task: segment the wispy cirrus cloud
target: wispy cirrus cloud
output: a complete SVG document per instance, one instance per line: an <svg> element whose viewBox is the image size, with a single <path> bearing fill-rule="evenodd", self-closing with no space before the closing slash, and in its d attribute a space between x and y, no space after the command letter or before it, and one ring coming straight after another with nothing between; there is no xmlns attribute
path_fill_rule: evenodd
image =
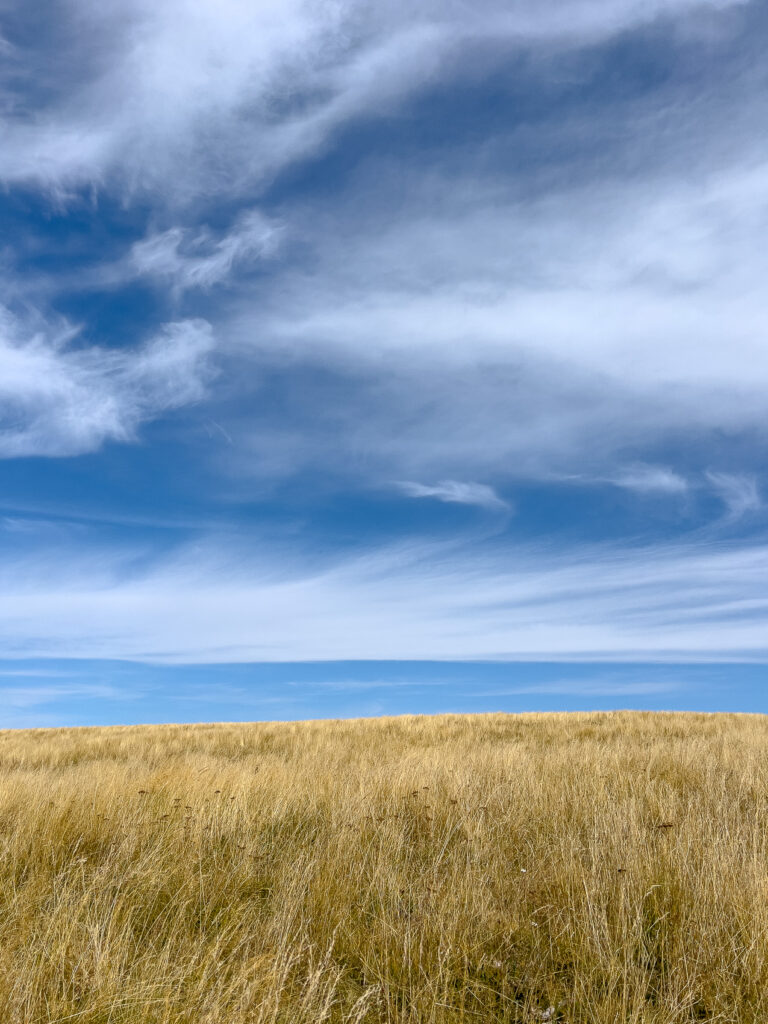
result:
<svg viewBox="0 0 768 1024"><path fill-rule="evenodd" d="M76 346L77 332L67 325L25 324L6 311L0 318L0 458L73 455L96 450L107 440L130 441L142 423L202 398L211 372L209 358L213 344L210 324L194 319L168 324L137 348L115 349Z"/></svg>
<svg viewBox="0 0 768 1024"><path fill-rule="evenodd" d="M229 232L216 239L207 228L194 232L176 227L160 233L152 234L134 244L122 266L113 269L112 273L116 278L136 276L150 279L160 286L169 287L178 293L193 288L205 289L226 280L237 264L273 256L279 246L281 227L257 211L252 210L240 216L237 222Z"/></svg>
<svg viewBox="0 0 768 1024"><path fill-rule="evenodd" d="M117 176L127 188L149 188L175 203L215 189L233 191L321 148L338 127L362 114L377 115L451 65L466 45L510 43L559 50L588 46L636 26L699 12L703 16L738 6L739 0L658 0L641 5L628 0L574 0L566 15L558 2L522 2L513 7L488 0L470 10L459 4L429 3L416 9L399 3L381 9L349 2L315 4L300 0L263 0L259 3L174 0L158 5L136 0L105 9L77 0L53 11L53 28L60 27L73 58L65 64L52 62L43 50L28 49L11 39L16 59L0 81L0 91L8 98L0 177L9 182L37 182L60 191ZM44 90L20 89L37 75L47 83Z"/></svg>
<svg viewBox="0 0 768 1024"><path fill-rule="evenodd" d="M544 198L519 197L500 175L443 177L417 170L409 183L414 196L411 215L392 217L388 202L360 214L366 183L335 211L335 234L324 218L307 218L302 230L313 255L311 271L287 267L274 294L262 288L258 310L247 301L227 320L228 345L246 363L279 368L299 361L324 373L302 393L302 408L287 395L292 428L299 431L305 414L311 415L312 432L302 431L312 460L337 459L339 446L355 457L364 445L367 463L383 474L431 480L582 475L641 493L684 494L707 465L658 465L660 446L678 445L691 452L691 440L726 434L737 447L745 431L766 442L763 395L768 384L768 351L762 341L763 281L768 270L761 239L768 222L768 164L718 160L686 187L670 172L653 169L633 180L563 181ZM350 395L326 418L324 388L330 373ZM261 425L242 434L256 444L282 443L289 459L292 445L284 430L277 440ZM334 438L323 444L325 421ZM348 412L349 425L337 429Z"/></svg>
<svg viewBox="0 0 768 1024"><path fill-rule="evenodd" d="M170 662L350 658L767 659L766 551L760 523L768 354L764 341L768 164L762 139L768 95L758 4L724 0L596 0L402 4L128 0L118 5L52 4L47 33L30 33L22 5L12 3L8 55L0 72L0 180L11 200L0 212L30 229L5 261L18 276L13 305L41 312L4 317L0 332L0 456L72 456L140 437L142 424L206 398L193 438L175 445L197 542L159 558L151 545L103 547L81 516L82 549L66 545L66 524L47 541L13 522L0 575L0 649L15 656L117 657ZM413 540L383 548L377 539L391 526L359 514L361 493L494 510L511 536L438 546ZM553 490L568 479L707 506L719 494L740 544L678 542L680 501L637 503L666 517L663 541L620 541L624 502L613 493L575 493L567 540L568 501ZM332 515L316 497L322 487L355 497L353 556L298 525ZM279 556L254 523L293 516L293 546ZM126 486L111 511L110 530L141 533ZM608 544L573 539L606 535L599 501L617 506ZM170 492L156 502L159 519L185 500ZM527 485L517 518L503 496ZM144 488L146 467L137 456L133 489ZM740 469L704 475L711 464ZM130 316L145 325L131 338Z"/></svg>
<svg viewBox="0 0 768 1024"><path fill-rule="evenodd" d="M81 684L12 686L0 685L0 699L4 708L21 709L53 704L74 699L91 700L117 699L128 700L137 697L136 693L108 684Z"/></svg>
<svg viewBox="0 0 768 1024"><path fill-rule="evenodd" d="M685 494L689 489L689 481L668 467L645 465L640 464L624 468L608 479L608 482L618 487L643 494L651 494L655 493L673 495Z"/></svg>
<svg viewBox="0 0 768 1024"><path fill-rule="evenodd" d="M647 545L629 550L603 545L551 550L529 545L444 546L409 544L369 550L365 555L328 557L323 565L305 566L295 548L289 560L252 540L227 550L214 541L180 549L170 558L147 560L130 551L58 551L5 561L0 588L0 642L8 657L126 658L157 663L377 659L397 658L439 660L765 661L768 657L768 549L763 545Z"/></svg>
<svg viewBox="0 0 768 1024"><path fill-rule="evenodd" d="M247 424L232 424L226 405L214 420L241 445L223 461L236 472L292 474L308 464L366 465L380 479L452 480L587 473L639 492L674 493L683 475L622 466L628 447L638 459L660 438L749 430L761 421L767 366L761 337L763 268L761 240L768 218L768 172L754 151L755 125L762 122L762 93L740 65L733 74L750 96L735 119L726 96L689 96L679 83L644 92L617 108L605 99L516 125L487 139L481 167L461 137L435 158L360 169L330 201L283 203L279 223L258 212L242 213L228 232L187 224L149 232L130 246L114 272L122 282L133 277L174 298L227 281L234 297L209 312L230 359L228 388L249 411ZM249 5L232 0L225 9L178 0L158 8L133 0L120 10L99 13L75 0L83 35L74 44L103 55L85 62L76 82L59 66L50 87L9 118L0 176L61 190L89 183L150 202L157 211L178 203L228 201L324 149L336 129L406 102L425 89L459 88L464 75L477 80L479 55L575 53L649 24L682 41L704 28L725 39L749 5L711 0L669 0L645 5L579 0L566 17L557 3L485 4L471 15L459 5L359 10L343 2L321 10L302 2ZM614 140L600 163L585 164L575 141L590 138L600 154L606 127L625 116L657 139L651 163ZM280 363L303 374L301 389L286 375L274 394L285 414L265 422L248 391ZM247 270L271 250L282 230L299 240L303 257L252 283ZM679 180L679 139L701 156L697 180ZM540 168L524 164L559 139L542 193ZM553 81L547 60L527 71L532 90ZM330 406L323 391L330 377L345 399ZM636 173L618 173L628 160ZM523 156L519 172L510 152Z"/></svg>
<svg viewBox="0 0 768 1024"><path fill-rule="evenodd" d="M403 481L398 484L399 491L412 498L429 498L448 503L471 505L493 510L512 511L512 505L507 501L501 498L492 487L484 484L451 480L445 480L433 485L427 485L415 482Z"/></svg>
<svg viewBox="0 0 768 1024"><path fill-rule="evenodd" d="M748 514L760 511L763 507L763 503L756 478L749 474L738 474L722 472L708 471L706 477L709 483L726 507L728 519L736 521Z"/></svg>

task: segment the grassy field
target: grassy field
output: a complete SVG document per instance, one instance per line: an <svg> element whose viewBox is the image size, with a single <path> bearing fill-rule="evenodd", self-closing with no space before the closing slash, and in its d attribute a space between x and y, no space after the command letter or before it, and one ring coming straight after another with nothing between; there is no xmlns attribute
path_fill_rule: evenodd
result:
<svg viewBox="0 0 768 1024"><path fill-rule="evenodd" d="M0 1021L88 1024L219 1024L522 1021L611 1022L768 1021L768 718L611 712L607 714L412 717L361 721L0 732Z"/></svg>

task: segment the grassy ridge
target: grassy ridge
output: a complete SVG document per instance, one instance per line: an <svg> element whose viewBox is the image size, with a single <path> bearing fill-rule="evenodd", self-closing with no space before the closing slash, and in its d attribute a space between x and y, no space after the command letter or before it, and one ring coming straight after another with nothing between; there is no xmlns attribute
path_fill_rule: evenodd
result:
<svg viewBox="0 0 768 1024"><path fill-rule="evenodd" d="M574 1024L768 1021L768 718L612 712L608 714L411 717L365 721L0 732L0 1021L85 1024L293 1024L385 1022L564 1021Z"/></svg>

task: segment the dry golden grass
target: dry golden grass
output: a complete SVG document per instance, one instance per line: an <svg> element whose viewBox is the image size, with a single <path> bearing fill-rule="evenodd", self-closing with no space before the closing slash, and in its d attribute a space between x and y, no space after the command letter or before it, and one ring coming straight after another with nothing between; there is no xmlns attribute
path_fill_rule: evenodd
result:
<svg viewBox="0 0 768 1024"><path fill-rule="evenodd" d="M613 712L609 714L449 716L321 723L137 727L0 733L0 1021L77 1024L294 1024L387 1022L566 1021L575 1024L768 1021L768 718Z"/></svg>

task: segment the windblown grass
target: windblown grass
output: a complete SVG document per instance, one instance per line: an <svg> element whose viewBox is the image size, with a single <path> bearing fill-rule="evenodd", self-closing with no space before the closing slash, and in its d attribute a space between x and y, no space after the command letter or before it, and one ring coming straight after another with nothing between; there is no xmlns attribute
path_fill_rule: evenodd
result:
<svg viewBox="0 0 768 1024"><path fill-rule="evenodd" d="M565 1021L575 1024L768 1021L768 719L743 715L614 714L453 716L283 724L174 726L0 732L0 1021L93 1024L296 1024L388 1022Z"/></svg>

